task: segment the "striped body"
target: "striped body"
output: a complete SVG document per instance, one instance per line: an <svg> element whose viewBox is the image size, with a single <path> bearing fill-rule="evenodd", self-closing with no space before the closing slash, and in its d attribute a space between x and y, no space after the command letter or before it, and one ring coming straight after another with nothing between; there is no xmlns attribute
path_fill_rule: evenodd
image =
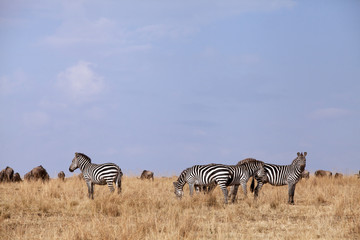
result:
<svg viewBox="0 0 360 240"><path fill-rule="evenodd" d="M84 154L80 153L75 153L75 156L69 168L69 171L73 172L76 168L80 169L86 182L88 187L89 197L93 199L93 192L94 184L103 185L107 184L112 193L114 189L113 183L115 183L118 189L118 193L122 192L121 191L121 182L122 172L120 168L116 164L112 163L96 164L92 164L90 158Z"/></svg>
<svg viewBox="0 0 360 240"><path fill-rule="evenodd" d="M271 185L278 186L288 185L290 183L296 184L301 178L301 174L303 170L302 171L300 167L296 167L296 165L278 165L265 163L264 166L266 173L266 182L263 183L270 183Z"/></svg>
<svg viewBox="0 0 360 240"><path fill-rule="evenodd" d="M175 193L177 197L181 198L183 194L183 188L186 183L190 184L189 185L190 191L190 195L193 195L194 187L195 185L202 186L211 185L209 184L215 183L220 186L224 194L225 199L225 203L227 203L227 196L228 192L226 187L231 180L232 176L231 172L226 166L219 164L210 164L208 165L194 165L193 167L185 169L180 175L177 181L173 183L175 189Z"/></svg>
<svg viewBox="0 0 360 240"><path fill-rule="evenodd" d="M271 185L278 186L288 185L289 191L289 198L288 202L291 204L294 204L294 197L295 187L298 181L300 181L301 177L306 165L306 158L307 153L306 152L302 153L297 153L298 157L294 159L290 165L278 165L265 163L264 168L266 175L266 179L259 179L255 177L258 182L258 186L260 184L270 183ZM254 185L253 181L251 189Z"/></svg>
<svg viewBox="0 0 360 240"><path fill-rule="evenodd" d="M195 186L208 186L215 183L215 184L219 185L224 195L224 200L226 204L228 201L228 193L227 186L235 186L236 191L234 191L233 200L234 201L237 191L237 187L241 184L246 191L246 184L251 175L244 165L232 165L212 164L207 165L196 165L183 171L176 182L174 182L175 193L177 197L181 198L183 194L183 188L186 183L190 184L189 185L190 191L190 195L192 195Z"/></svg>
<svg viewBox="0 0 360 240"><path fill-rule="evenodd" d="M244 172L246 173L244 175L245 177L242 183L239 183L242 185L244 194L246 197L247 193L247 181L248 181L250 177L255 177L260 180L261 180L256 189L255 190L254 198L257 198L259 192L262 186L262 183L266 178L264 167L264 163L261 161L252 158L248 158L238 162L237 166L241 166ZM230 194L232 197L232 201L234 201L236 196L237 190L237 188L235 184L231 189Z"/></svg>

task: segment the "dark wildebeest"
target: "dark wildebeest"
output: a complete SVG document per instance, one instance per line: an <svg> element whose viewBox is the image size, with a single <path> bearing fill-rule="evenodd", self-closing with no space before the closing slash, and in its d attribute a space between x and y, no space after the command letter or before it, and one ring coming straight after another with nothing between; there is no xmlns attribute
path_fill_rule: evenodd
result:
<svg viewBox="0 0 360 240"><path fill-rule="evenodd" d="M4 169L0 171L0 181L1 183L4 179L5 173L5 169Z"/></svg>
<svg viewBox="0 0 360 240"><path fill-rule="evenodd" d="M302 178L304 178L309 179L310 175L309 171L305 170L302 172Z"/></svg>
<svg viewBox="0 0 360 240"><path fill-rule="evenodd" d="M31 181L29 180L33 180L33 177L31 171L27 173L24 175L24 180Z"/></svg>
<svg viewBox="0 0 360 240"><path fill-rule="evenodd" d="M150 171L146 170L144 170L141 175L140 179L152 179L153 182L154 180L154 173Z"/></svg>
<svg viewBox="0 0 360 240"><path fill-rule="evenodd" d="M29 172L26 175L25 173L24 179L27 180L37 180L48 181L50 179L48 174L45 168L44 169L42 165L39 166L34 168Z"/></svg>
<svg viewBox="0 0 360 240"><path fill-rule="evenodd" d="M342 178L343 176L343 174L341 173L335 173L335 178Z"/></svg>
<svg viewBox="0 0 360 240"><path fill-rule="evenodd" d="M12 168L7 166L7 167L0 172L0 183L1 181L6 182L11 182L13 178L14 172L14 170Z"/></svg>
<svg viewBox="0 0 360 240"><path fill-rule="evenodd" d="M318 177L323 177L327 176L328 177L332 177L332 172L328 171L321 170L317 170L316 172L315 170L315 176Z"/></svg>
<svg viewBox="0 0 360 240"><path fill-rule="evenodd" d="M62 171L58 173L58 178L64 181L65 177L65 173Z"/></svg>
<svg viewBox="0 0 360 240"><path fill-rule="evenodd" d="M19 173L17 171L13 176L13 177L12 181L15 182L21 182L22 180Z"/></svg>

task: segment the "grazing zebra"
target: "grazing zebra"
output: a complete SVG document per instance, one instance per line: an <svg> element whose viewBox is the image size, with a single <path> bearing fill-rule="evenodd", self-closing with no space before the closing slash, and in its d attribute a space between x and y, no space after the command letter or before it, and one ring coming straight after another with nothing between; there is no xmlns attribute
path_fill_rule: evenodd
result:
<svg viewBox="0 0 360 240"><path fill-rule="evenodd" d="M264 168L264 163L261 161L257 160L253 158L247 158L237 163L237 166L242 166L244 170L245 167L246 174L244 174L245 178L243 179L243 183L241 184L243 188L244 195L247 196L247 181L248 181L250 177L255 177L260 180L258 185L255 189L254 198L256 199L260 190L262 186L262 182L266 179L266 176ZM232 201L234 201L237 193L238 187L238 185L235 185L231 187L230 194L232 197Z"/></svg>
<svg viewBox="0 0 360 240"><path fill-rule="evenodd" d="M190 195L193 196L194 186L197 185L203 186L205 185L209 185L215 182L218 186L219 185L223 192L225 200L224 200L227 204L228 192L226 186L231 182L232 174L229 169L225 166L220 164L210 164L208 165L195 165L192 167L184 170L180 175L177 181L173 183L175 190L175 195L180 199L183 195L183 188L186 183L190 184L189 185L190 191Z"/></svg>
<svg viewBox="0 0 360 240"><path fill-rule="evenodd" d="M264 168L266 175L265 181L257 177L254 177L258 182L258 185L261 184L269 183L276 186L288 185L288 193L289 197L288 202L290 204L294 204L294 197L295 187L297 183L301 178L306 165L306 158L307 152L301 153L297 152L297 158L294 159L290 165L278 165L265 163ZM254 178L253 179L251 185L251 191L255 190L254 189Z"/></svg>
<svg viewBox="0 0 360 240"><path fill-rule="evenodd" d="M205 193L203 194L212 192L215 188L217 184L214 182L212 182L208 184L200 184L202 185L195 183L194 186L195 192L199 193L199 192L203 191ZM180 181L182 182L185 177L187 173L191 168L186 168L188 169L183 170L180 174L177 181L179 182ZM183 194L182 192L181 195L177 196L180 197L180 199ZM192 192L189 193L192 195ZM185 183L184 184L185 186Z"/></svg>
<svg viewBox="0 0 360 240"><path fill-rule="evenodd" d="M81 171L88 187L89 198L94 199L93 195L94 191L94 184L103 185L107 184L111 192L114 192L113 182L115 182L119 194L121 191L121 178L123 174L120 168L114 163L94 164L91 163L91 159L83 153L77 153L76 152L68 171L72 172L79 167Z"/></svg>
<svg viewBox="0 0 360 240"><path fill-rule="evenodd" d="M180 175L177 181L173 183L175 190L175 195L179 198L181 198L183 194L183 188L186 183L190 184L189 185L190 191L190 195L193 195L194 188L196 185L203 186L208 186L214 183L219 185L224 195L224 202L228 204L228 193L227 186L235 186L232 195L232 202L234 202L237 191L239 185L241 185L246 193L246 184L249 178L252 176L245 165L233 165L211 164L208 165L196 165L190 168L184 170Z"/></svg>

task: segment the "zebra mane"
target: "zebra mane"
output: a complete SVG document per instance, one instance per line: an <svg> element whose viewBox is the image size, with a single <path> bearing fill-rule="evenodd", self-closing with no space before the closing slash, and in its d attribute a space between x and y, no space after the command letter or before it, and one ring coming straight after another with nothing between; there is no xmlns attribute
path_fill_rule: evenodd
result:
<svg viewBox="0 0 360 240"><path fill-rule="evenodd" d="M179 180L183 180L184 179L187 172L190 168L187 168L181 172L177 180L179 183Z"/></svg>
<svg viewBox="0 0 360 240"><path fill-rule="evenodd" d="M90 164L91 162L91 158L86 155L82 153L76 153L76 154L81 156L85 158L85 159L89 161Z"/></svg>
<svg viewBox="0 0 360 240"><path fill-rule="evenodd" d="M255 159L253 158L247 158L245 159L244 159L238 162L237 165L241 165L247 163L262 163L263 165L263 162Z"/></svg>
<svg viewBox="0 0 360 240"><path fill-rule="evenodd" d="M296 158L292 161L291 165L295 165L299 160L298 161L298 157Z"/></svg>

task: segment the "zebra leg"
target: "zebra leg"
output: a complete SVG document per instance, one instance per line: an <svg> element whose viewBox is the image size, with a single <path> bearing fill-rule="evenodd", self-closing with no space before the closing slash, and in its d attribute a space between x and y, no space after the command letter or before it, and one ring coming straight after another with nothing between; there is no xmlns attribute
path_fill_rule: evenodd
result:
<svg viewBox="0 0 360 240"><path fill-rule="evenodd" d="M235 200L237 193L239 185L233 185L235 186L231 186L231 194L230 192L231 196L231 202L234 203L235 201Z"/></svg>
<svg viewBox="0 0 360 240"><path fill-rule="evenodd" d="M197 193L197 194L201 192L201 189L202 187L198 185L194 185L195 192ZM189 186L190 186L190 185L189 184Z"/></svg>
<svg viewBox="0 0 360 240"><path fill-rule="evenodd" d="M88 187L89 198L94 199L94 184L90 181L88 182L86 182Z"/></svg>
<svg viewBox="0 0 360 240"><path fill-rule="evenodd" d="M110 190L110 192L114 192L115 188L114 190L113 182L112 181L108 181L107 184Z"/></svg>
<svg viewBox="0 0 360 240"><path fill-rule="evenodd" d="M93 183L91 183L91 196L93 200L94 198L94 188L95 184Z"/></svg>
<svg viewBox="0 0 360 240"><path fill-rule="evenodd" d="M254 194L254 199L257 199L259 192L263 185L263 182L259 180L258 179L258 183L255 189Z"/></svg>
<svg viewBox="0 0 360 240"><path fill-rule="evenodd" d="M234 189L235 186L233 185L231 186L230 187L229 197L231 197L233 195Z"/></svg>
<svg viewBox="0 0 360 240"><path fill-rule="evenodd" d="M224 203L227 204L228 204L228 191L226 187L227 186L220 186L223 192L224 196Z"/></svg>
<svg viewBox="0 0 360 240"><path fill-rule="evenodd" d="M88 189L88 197L93 199L92 193L93 191L93 189L91 181L86 181L86 182Z"/></svg>
<svg viewBox="0 0 360 240"><path fill-rule="evenodd" d="M122 172L120 171L117 176L115 182L115 184L118 190L118 194L120 194L122 189L121 188L121 184L122 184L121 180L122 176Z"/></svg>
<svg viewBox="0 0 360 240"><path fill-rule="evenodd" d="M118 194L120 194L122 190L121 185L121 181L116 184L117 188L118 192L117 190Z"/></svg>
<svg viewBox="0 0 360 240"><path fill-rule="evenodd" d="M295 188L296 184L289 184L289 198L288 203L294 205L294 196Z"/></svg>
<svg viewBox="0 0 360 240"><path fill-rule="evenodd" d="M201 187L200 190L201 192L202 190L204 195L208 193L208 186L205 185Z"/></svg>
<svg viewBox="0 0 360 240"><path fill-rule="evenodd" d="M192 196L194 191L194 184L189 184L190 194L190 196Z"/></svg>
<svg viewBox="0 0 360 240"><path fill-rule="evenodd" d="M244 196L247 197L247 181L243 180L245 181L241 181L241 183L243 190Z"/></svg>

